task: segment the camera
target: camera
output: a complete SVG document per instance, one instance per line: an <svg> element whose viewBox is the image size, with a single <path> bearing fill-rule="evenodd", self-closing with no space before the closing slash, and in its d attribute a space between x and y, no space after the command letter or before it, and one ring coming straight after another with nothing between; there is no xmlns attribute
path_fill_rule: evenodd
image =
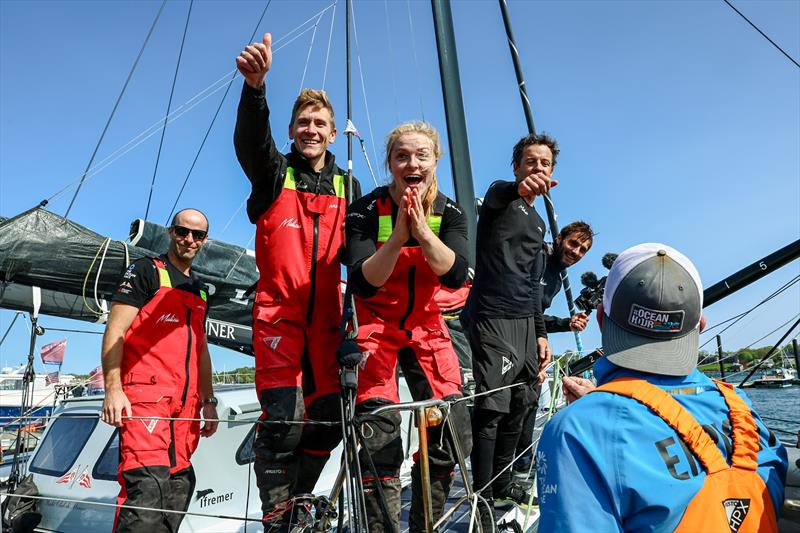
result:
<svg viewBox="0 0 800 533"><path fill-rule="evenodd" d="M598 280L597 276L592 272L586 272L581 277L581 281L584 286L579 295L574 302L577 307L587 314L590 313L602 303L605 284L607 277L605 276Z"/></svg>
<svg viewBox="0 0 800 533"><path fill-rule="evenodd" d="M587 314L594 310L602 303L607 276L598 279L596 274L592 272L585 272L581 277L581 282L584 286L579 295L574 302L577 307ZM603 266L610 269L616 259L618 254L608 253L603 256L602 261Z"/></svg>

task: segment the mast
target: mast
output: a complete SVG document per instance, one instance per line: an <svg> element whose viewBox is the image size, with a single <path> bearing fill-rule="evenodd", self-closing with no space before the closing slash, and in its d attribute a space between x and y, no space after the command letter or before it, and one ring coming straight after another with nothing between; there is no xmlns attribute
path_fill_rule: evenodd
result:
<svg viewBox="0 0 800 533"><path fill-rule="evenodd" d="M477 215L466 125L451 10L449 0L431 0L432 7L445 112L451 163L456 200L466 210L468 241L474 244L476 236ZM475 265L475 246L469 246L469 265Z"/></svg>
<svg viewBox="0 0 800 533"><path fill-rule="evenodd" d="M536 134L532 113L531 104L528 96L515 42L505 0L499 0L500 7L519 90L524 113L529 133ZM551 234L554 243L559 230L552 201L549 192L544 195L544 202ZM577 310L574 304L571 287L566 269L562 269L560 273L570 316L576 315ZM583 347L579 331L574 331L576 346L578 353L583 354Z"/></svg>

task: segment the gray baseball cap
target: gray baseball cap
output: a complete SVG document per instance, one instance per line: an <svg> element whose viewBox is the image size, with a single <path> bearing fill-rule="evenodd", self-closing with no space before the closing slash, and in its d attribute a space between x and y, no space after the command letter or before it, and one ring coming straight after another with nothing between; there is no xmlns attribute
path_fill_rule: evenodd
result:
<svg viewBox="0 0 800 533"><path fill-rule="evenodd" d="M645 243L627 249L617 257L607 277L603 301L604 315L602 325L602 340L604 352L609 361L621 367L649 373L676 376L689 375L697 365L703 292L699 274L689 259L675 249L661 243Z"/></svg>

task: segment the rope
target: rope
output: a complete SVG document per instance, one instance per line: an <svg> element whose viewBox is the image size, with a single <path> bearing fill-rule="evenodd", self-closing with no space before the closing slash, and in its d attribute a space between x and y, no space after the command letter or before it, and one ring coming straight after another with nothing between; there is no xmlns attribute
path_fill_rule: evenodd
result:
<svg viewBox="0 0 800 533"><path fill-rule="evenodd" d="M285 421L267 420L256 420L251 423L262 426L277 425L291 425L298 426L311 425L331 427L338 427L340 424L339 420L335 422L319 420L305 420L299 421L289 420ZM216 422L220 423L233 422L230 420L224 419L181 417L132 416L120 416L124 420L144 420L194 422ZM62 415L37 415L32 413L24 416L0 416L0 420L10 420L11 422L31 420L40 420L44 419L57 418ZM101 419L101 414L87 414L83 415L70 415L65 418L74 419ZM32 411L47 407L44 405L38 404ZM245 421L232 421L237 423L244 423Z"/></svg>
<svg viewBox="0 0 800 533"><path fill-rule="evenodd" d="M166 117L169 116L180 66L187 33L194 0L190 0L184 29L175 70L168 100ZM162 149L166 131L167 119L165 118L163 127L161 129L161 135L158 148L153 175L149 192L144 219L147 220L150 207Z"/></svg>
<svg viewBox="0 0 800 533"><path fill-rule="evenodd" d="M100 246L91 263L88 269L83 283L81 295L84 303L84 307L90 311L93 314L99 317L103 316L104 312L97 298L97 287L95 284L95 302L98 306L97 310L91 307L86 297L86 291L89 277L94 266L102 251L103 259L111 239L107 237ZM99 279L100 269L98 269L96 279Z"/></svg>
<svg viewBox="0 0 800 533"><path fill-rule="evenodd" d="M722 0L752 27L768 41L797 67L800 68L800 64L785 51L752 22L743 14L737 9L727 0Z"/></svg>
<svg viewBox="0 0 800 533"><path fill-rule="evenodd" d="M165 222L165 226L170 225L172 217L193 171L216 121L233 83L237 76L238 69L234 69L227 84L223 95L202 140L176 198ZM250 37L249 42L253 41L269 6L272 0L268 1Z"/></svg>
<svg viewBox="0 0 800 533"><path fill-rule="evenodd" d="M163 10L167 0L163 0L131 69L120 93L114 105L110 115L81 178L78 186L64 215L65 219L68 216L80 191L82 185L106 134L117 109L136 68Z"/></svg>

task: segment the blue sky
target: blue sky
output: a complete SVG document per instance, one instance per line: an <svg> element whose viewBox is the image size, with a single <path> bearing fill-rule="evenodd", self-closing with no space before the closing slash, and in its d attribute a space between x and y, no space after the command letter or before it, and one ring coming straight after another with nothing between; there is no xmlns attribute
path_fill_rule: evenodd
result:
<svg viewBox="0 0 800 533"><path fill-rule="evenodd" d="M602 275L601 256L644 241L662 241L679 249L695 262L707 286L800 237L800 71L723 2L527 2L511 0L509 6L537 128L555 135L563 149L555 173L561 184L552 192L561 225L580 217L590 222L598 233L593 250L570 272L574 286L586 269ZM0 1L0 215L13 216L76 181L86 165L160 2L20 2ZM399 121L425 118L446 134L430 4L422 1L356 2L355 9L358 48L353 55L353 115L381 183L385 182L382 142L387 132ZM163 224L224 91L198 94L233 73L235 57L251 35L265 2L195 2L172 106L184 113L167 126L150 219ZM452 5L476 194L482 194L493 179L512 179L509 163L512 145L526 130L497 2L457 1ZM267 85L277 143L284 143L291 102L301 86L326 88L335 103L340 134L345 124L344 61L344 0L338 3L273 1L257 34L272 31L276 50ZM240 208L249 186L235 159L231 138L241 81L236 78L179 205L200 207L210 215L213 237L252 247L253 228ZM96 165L164 117L189 3L168 2L95 161ZM160 133L145 140L87 180L70 215L76 222L117 239L125 239L130 221L144 215ZM735 5L795 59L800 58L800 2L734 1ZM745 347L800 312L800 291L796 285L724 334L725 348ZM706 310L711 324L744 311L800 272L798 261ZM86 372L99 363L99 335L70 334L64 371ZM28 332L19 319L0 350L0 367L21 363L27 351ZM216 348L212 353L217 370L253 363L252 359ZM101 330L96 326L44 317L44 327ZM358 151L353 166L366 191L375 186ZM443 191L452 195L450 164L446 153L438 172ZM75 187L54 198L48 208L63 215ZM571 334L551 335L556 352L574 347ZM332 148L343 166L346 159L346 139L341 134ZM583 337L587 348L600 344L595 322ZM6 330L14 314L0 310L0 335ZM64 333L47 332L38 345L64 338ZM560 295L550 311L564 315L567 307ZM326 67L332 16L335 30ZM777 341L779 331L758 344ZM301 32L289 33L310 18Z"/></svg>

